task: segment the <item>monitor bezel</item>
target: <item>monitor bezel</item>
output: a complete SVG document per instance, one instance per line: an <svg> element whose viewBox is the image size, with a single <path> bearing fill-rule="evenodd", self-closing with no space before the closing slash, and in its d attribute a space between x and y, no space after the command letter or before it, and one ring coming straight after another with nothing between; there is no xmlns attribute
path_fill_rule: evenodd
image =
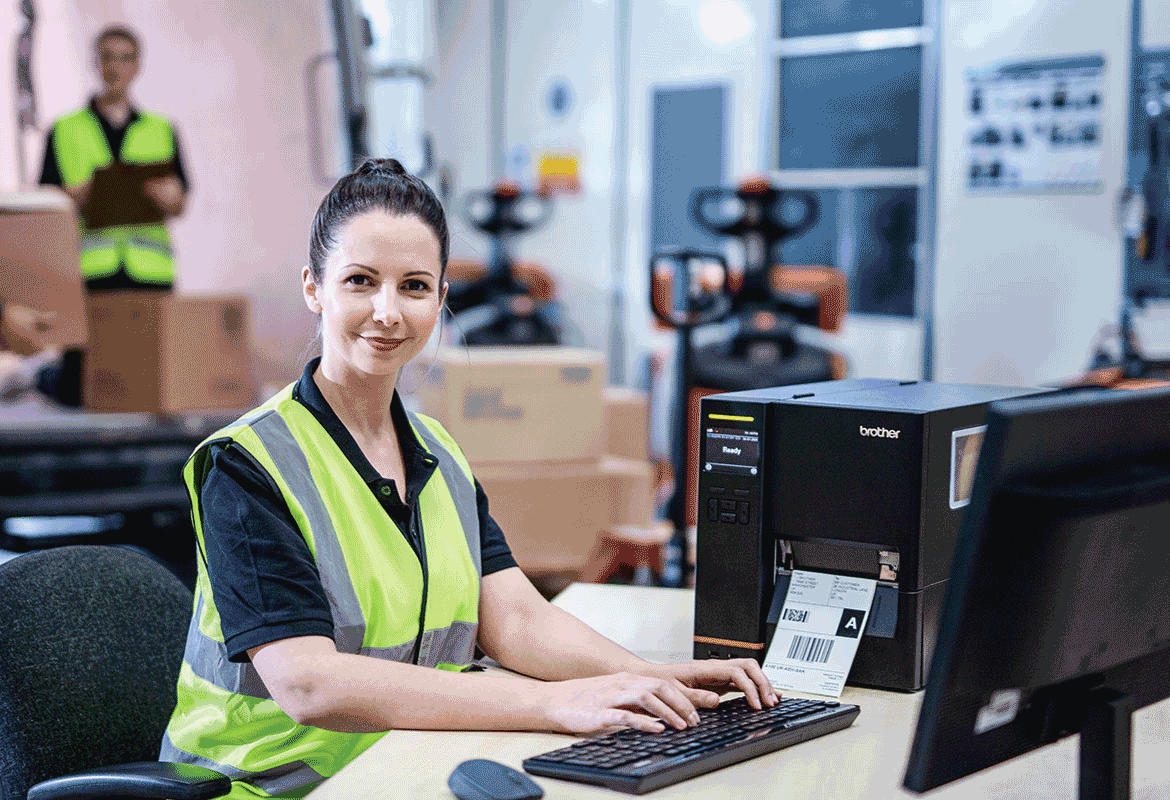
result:
<svg viewBox="0 0 1170 800"><path fill-rule="evenodd" d="M985 553L988 524L997 492L1041 474L1080 469L1101 463L1170 456L1170 388L1139 392L1094 390L999 401L988 407L986 436L977 469L970 503L964 515L940 622L939 633L904 780L905 788L921 793L1042 747L1079 730L1086 709L1072 707L1083 700L1091 705L1103 688L1124 696L1129 712L1170 696L1170 646L1094 673L1049 686L1023 687L1007 720L976 734L974 728L980 709L991 708L993 697L964 688L960 676L964 665L958 664L966 614L974 613L972 584ZM1044 715L1045 708L1061 712Z"/></svg>

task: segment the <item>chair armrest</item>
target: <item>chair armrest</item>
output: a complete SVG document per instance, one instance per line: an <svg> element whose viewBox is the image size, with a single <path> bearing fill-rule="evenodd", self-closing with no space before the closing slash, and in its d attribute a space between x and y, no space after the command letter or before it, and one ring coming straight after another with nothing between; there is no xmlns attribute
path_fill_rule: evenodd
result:
<svg viewBox="0 0 1170 800"><path fill-rule="evenodd" d="M136 762L58 777L38 783L29 790L26 800L72 800L133 797L178 800L207 800L225 795L231 790L231 779L211 769L183 763L155 762Z"/></svg>

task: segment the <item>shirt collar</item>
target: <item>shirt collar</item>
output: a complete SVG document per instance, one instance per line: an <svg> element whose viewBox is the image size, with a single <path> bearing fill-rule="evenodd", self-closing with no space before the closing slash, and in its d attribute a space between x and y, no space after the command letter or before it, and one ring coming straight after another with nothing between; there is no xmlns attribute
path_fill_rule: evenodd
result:
<svg viewBox="0 0 1170 800"><path fill-rule="evenodd" d="M384 480L369 462L325 398L313 378L321 359L317 357L309 361L293 390L293 398L305 405L335 441L347 459L356 469L364 482L368 484ZM434 464L428 462L428 453L417 438L397 390L392 395L390 410L391 419L401 447L406 474L407 490L414 488L420 489L433 470Z"/></svg>
<svg viewBox="0 0 1170 800"><path fill-rule="evenodd" d="M99 110L97 102L97 95L92 96L89 104L89 108L93 114L107 126L113 128L112 124ZM140 113L132 103L129 108L129 115L126 122L125 129L140 119Z"/></svg>

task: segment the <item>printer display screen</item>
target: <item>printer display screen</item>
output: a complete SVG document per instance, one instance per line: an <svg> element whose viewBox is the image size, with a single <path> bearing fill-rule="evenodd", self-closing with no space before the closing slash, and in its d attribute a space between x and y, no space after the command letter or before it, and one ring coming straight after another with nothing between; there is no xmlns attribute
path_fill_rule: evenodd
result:
<svg viewBox="0 0 1170 800"><path fill-rule="evenodd" d="M739 429L713 428L706 428L706 447L704 468L709 471L737 474L757 474L759 465L759 432Z"/></svg>

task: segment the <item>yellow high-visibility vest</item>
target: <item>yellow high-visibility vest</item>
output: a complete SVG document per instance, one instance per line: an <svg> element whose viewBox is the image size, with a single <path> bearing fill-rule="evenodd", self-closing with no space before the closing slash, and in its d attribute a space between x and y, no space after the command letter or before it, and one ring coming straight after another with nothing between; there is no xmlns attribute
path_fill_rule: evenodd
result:
<svg viewBox="0 0 1170 800"><path fill-rule="evenodd" d="M200 552L206 552L198 494L209 464L208 445L228 440L245 449L271 477L283 496L317 565L333 617L335 643L339 651L457 671L471 664L477 632L480 574L480 538L474 479L465 457L443 428L426 416L409 414L412 427L437 467L418 497L427 567L426 574L414 550L333 439L305 406L293 398L291 384L262 406L212 436L197 448L184 470ZM273 700L251 663L230 663L205 563L199 559L193 614L178 684L178 702L164 738L160 760L198 764L225 773L234 780L230 797L302 796L376 742L382 733L341 733L295 723Z"/></svg>
<svg viewBox="0 0 1170 800"><path fill-rule="evenodd" d="M132 279L143 283L170 284L175 279L171 239L162 223L89 229L82 222L80 267L83 278L87 280L113 275L122 263ZM95 170L110 165L115 158L93 110L86 108L64 117L54 125L52 140L55 155L64 186L72 188L91 180ZM139 118L128 126L120 149L119 160L129 164L150 164L172 160L175 155L175 141L172 128L165 118L149 112L139 112Z"/></svg>

